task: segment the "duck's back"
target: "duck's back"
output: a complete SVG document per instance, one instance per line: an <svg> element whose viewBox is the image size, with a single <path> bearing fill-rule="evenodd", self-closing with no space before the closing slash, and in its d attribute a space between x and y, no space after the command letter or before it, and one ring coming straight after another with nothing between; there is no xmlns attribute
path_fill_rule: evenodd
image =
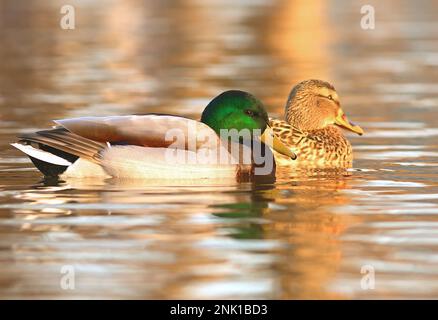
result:
<svg viewBox="0 0 438 320"><path fill-rule="evenodd" d="M282 120L274 119L270 119L270 125L274 133L286 144L292 148L297 155L297 159L293 161L275 152L275 158L278 166L291 166L303 168L348 168L352 167L353 154L351 145L347 139L343 136L341 129L335 126L330 126L326 128L312 131L303 131L293 126Z"/></svg>

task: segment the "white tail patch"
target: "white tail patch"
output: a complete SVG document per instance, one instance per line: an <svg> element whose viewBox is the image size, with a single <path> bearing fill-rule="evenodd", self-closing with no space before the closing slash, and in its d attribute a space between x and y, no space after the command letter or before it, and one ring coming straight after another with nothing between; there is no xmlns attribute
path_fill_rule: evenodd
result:
<svg viewBox="0 0 438 320"><path fill-rule="evenodd" d="M39 160L49 163L57 165L66 166L70 166L72 163L60 157L45 151L35 148L30 145L25 145L18 143L12 143L11 145L28 155Z"/></svg>

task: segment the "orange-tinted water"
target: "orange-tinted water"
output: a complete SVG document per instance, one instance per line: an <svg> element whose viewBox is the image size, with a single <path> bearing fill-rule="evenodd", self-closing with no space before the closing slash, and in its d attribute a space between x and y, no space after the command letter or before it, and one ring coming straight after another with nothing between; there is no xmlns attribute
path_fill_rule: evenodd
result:
<svg viewBox="0 0 438 320"><path fill-rule="evenodd" d="M437 298L438 298L438 156L436 139L438 135L438 4L432 1L368 1L376 10L376 30L361 30L361 1L122 1L70 1L76 8L76 30L62 30L59 26L61 1L21 1L3 0L0 4L0 228L0 298ZM233 88L251 92L264 101L271 115L281 117L286 97L294 83L307 78L322 78L335 84L348 117L366 130L363 137L348 135L355 148L354 168L350 175L318 174L307 177L292 177L284 171L273 185L213 185L171 186L88 181L62 182L44 181L25 156L9 146L17 134L51 126L51 119L88 115L111 115L152 112L175 113L197 118L210 99L222 91ZM75 290L62 289L62 266L71 266L75 272ZM361 267L375 270L375 288L367 291L361 284Z"/></svg>

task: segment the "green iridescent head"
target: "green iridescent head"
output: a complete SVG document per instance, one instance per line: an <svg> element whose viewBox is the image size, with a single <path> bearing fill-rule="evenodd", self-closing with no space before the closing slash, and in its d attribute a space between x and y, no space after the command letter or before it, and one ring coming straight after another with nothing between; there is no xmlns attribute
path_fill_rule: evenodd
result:
<svg viewBox="0 0 438 320"><path fill-rule="evenodd" d="M209 126L219 135L221 129L228 129L226 130L236 129L239 131L243 129L247 129L251 130L258 129L262 132L265 130L268 124L268 115L262 103L252 95L246 92L237 90L230 90L222 93L213 99L204 110L202 114L201 121Z"/></svg>
<svg viewBox="0 0 438 320"><path fill-rule="evenodd" d="M259 133L264 133L259 137L261 141L276 151L295 160L296 156L291 149L275 136L267 132L272 130L267 130L269 121L268 115L262 103L252 95L246 92L237 90L231 90L222 93L213 99L204 110L202 114L201 121L213 129L219 135L221 135L221 129L229 130L236 129L239 133L243 130L248 130L253 134L258 134L253 130L259 130ZM236 141L241 141L239 137L228 137Z"/></svg>

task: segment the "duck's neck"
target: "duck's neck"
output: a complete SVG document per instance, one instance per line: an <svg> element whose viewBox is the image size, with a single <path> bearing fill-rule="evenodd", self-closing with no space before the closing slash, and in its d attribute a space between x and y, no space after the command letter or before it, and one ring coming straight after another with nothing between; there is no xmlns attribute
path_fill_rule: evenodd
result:
<svg viewBox="0 0 438 320"><path fill-rule="evenodd" d="M262 142L255 140L246 140L240 143L230 141L228 144L228 151L239 166L239 174L247 174L256 176L260 176L260 179L268 178L274 176L275 176L275 170L276 166L274 156L270 148Z"/></svg>

